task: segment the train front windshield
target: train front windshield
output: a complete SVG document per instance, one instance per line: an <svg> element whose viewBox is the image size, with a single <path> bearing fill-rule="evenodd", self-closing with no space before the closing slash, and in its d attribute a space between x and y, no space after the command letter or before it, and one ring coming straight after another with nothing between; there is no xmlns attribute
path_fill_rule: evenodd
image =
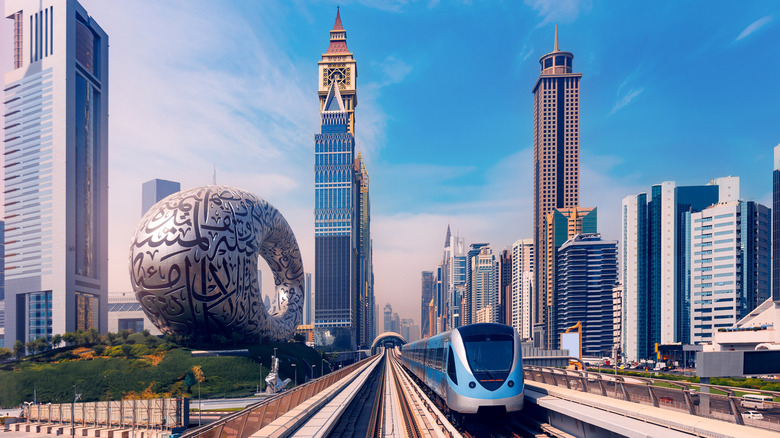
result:
<svg viewBox="0 0 780 438"><path fill-rule="evenodd" d="M514 358L514 335L512 327L495 324L477 324L464 327L459 329L469 365L476 378L482 386L489 390L494 390L501 386L509 374Z"/></svg>
<svg viewBox="0 0 780 438"><path fill-rule="evenodd" d="M508 372L512 366L514 349L513 338L511 335L499 334L476 334L464 338L464 346L469 364L470 368L475 372L482 371L488 371Z"/></svg>

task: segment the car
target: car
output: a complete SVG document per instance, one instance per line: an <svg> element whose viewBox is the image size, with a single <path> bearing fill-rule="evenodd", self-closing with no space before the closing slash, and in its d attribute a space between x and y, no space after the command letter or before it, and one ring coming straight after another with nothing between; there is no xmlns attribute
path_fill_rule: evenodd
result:
<svg viewBox="0 0 780 438"><path fill-rule="evenodd" d="M763 419L763 415L759 412L755 411L746 411L742 413L743 418L747 418L755 420L761 420Z"/></svg>
<svg viewBox="0 0 780 438"><path fill-rule="evenodd" d="M674 401L671 397L665 396L666 397L661 397L657 400L661 403L663 403L670 404L674 402Z"/></svg>

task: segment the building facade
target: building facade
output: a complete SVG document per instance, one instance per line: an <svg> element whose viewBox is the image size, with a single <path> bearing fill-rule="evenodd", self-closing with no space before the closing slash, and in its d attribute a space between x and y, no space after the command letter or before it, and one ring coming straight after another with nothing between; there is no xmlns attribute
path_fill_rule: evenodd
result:
<svg viewBox="0 0 780 438"><path fill-rule="evenodd" d="M5 16L13 20L13 39L2 43L13 45L14 69L5 75L4 121L6 245L6 310L5 345L12 345L15 340L27 342L35 338L95 327L101 332L107 332L108 145L108 35L76 0L32 2L9 0L5 2Z"/></svg>
<svg viewBox="0 0 780 438"><path fill-rule="evenodd" d="M691 255L690 215L719 202L738 201L739 180L736 176L714 179L708 185L694 186L677 186L676 182L668 181L651 187L650 195L643 193L626 197L622 202L622 212L620 264L623 268L621 281L623 285L623 351L626 358L632 361L650 357L654 344L690 343L690 287Z"/></svg>
<svg viewBox="0 0 780 438"><path fill-rule="evenodd" d="M305 273L305 291L303 309L301 325L309 325L313 326L314 316L314 296L312 280L312 273Z"/></svg>
<svg viewBox="0 0 780 438"><path fill-rule="evenodd" d="M780 145L774 147L773 192L773 202L772 207L773 211L772 222L772 295L773 301L780 302Z"/></svg>
<svg viewBox="0 0 780 438"><path fill-rule="evenodd" d="M166 197L181 190L180 183L161 179L153 179L142 184L142 210L141 214L143 215L155 204Z"/></svg>
<svg viewBox="0 0 780 438"><path fill-rule="evenodd" d="M475 317L474 301L473 280L473 259L480 254L482 248L487 247L489 243L472 243L466 254L466 282L464 294L461 303L461 324L466 325L471 324L476 322Z"/></svg>
<svg viewBox="0 0 780 438"><path fill-rule="evenodd" d="M373 331L374 287L374 282L372 258L372 243L370 231L370 214L369 177L361 152L359 152L354 164L354 176L356 183L357 206L356 213L358 220L357 237L358 235L356 267L357 265L358 311L356 318L358 322L357 330L358 346L362 348L369 348L377 334Z"/></svg>
<svg viewBox="0 0 780 438"><path fill-rule="evenodd" d="M498 262L498 277L497 281L498 287L498 323L512 325L512 281L513 259L513 254L511 249L504 249L499 253Z"/></svg>
<svg viewBox="0 0 780 438"><path fill-rule="evenodd" d="M720 328L731 327L770 297L770 209L752 201L737 201L717 204L690 214L690 231L691 236L690 257L692 264L690 287L691 304L690 335L691 343L712 342L713 334Z"/></svg>
<svg viewBox="0 0 780 438"><path fill-rule="evenodd" d="M544 226L545 241L539 259L539 269L544 280L540 285L542 290L538 292L546 297L542 311L543 333L551 335L545 337L544 341L548 349L559 349L558 328L556 319L558 314L557 307L556 282L557 278L557 263L558 249L570 239L579 234L591 234L597 232L597 208L572 207L568 208L555 209L547 215Z"/></svg>
<svg viewBox="0 0 780 438"><path fill-rule="evenodd" d="M522 340L526 340L531 339L533 332L532 300L533 294L534 250L533 239L520 239L515 242L512 247L512 309L511 324L517 331Z"/></svg>
<svg viewBox="0 0 780 438"><path fill-rule="evenodd" d="M557 305L556 309L558 325L554 337L558 338L566 329L582 321L582 343L581 347L583 356L600 357L610 354L613 348L613 290L617 283L617 241L603 241L600 234L578 234L564 243L558 251L558 264L556 286Z"/></svg>
<svg viewBox="0 0 780 438"><path fill-rule="evenodd" d="M472 258L471 270L472 312L471 320L474 322L498 322L499 315L498 300L498 262L490 247L486 246L480 248L479 254Z"/></svg>
<svg viewBox="0 0 780 438"><path fill-rule="evenodd" d="M362 161L355 158L355 108L357 104L356 85L357 72L355 61L346 44L346 32L341 24L339 11L330 34L330 43L319 64L319 92L321 119L321 133L315 136L315 331L315 340L327 340L327 348L353 350L367 342L370 337L370 314L373 307L373 281L370 242L370 205L368 195L368 176Z"/></svg>
<svg viewBox="0 0 780 438"><path fill-rule="evenodd" d="M138 333L144 330L148 330L151 334L156 336L162 334L160 330L151 322L145 313L134 292L111 292L108 297L108 332L117 333L124 330L128 330L134 333Z"/></svg>
<svg viewBox="0 0 780 438"><path fill-rule="evenodd" d="M432 302L436 283L434 277L433 271L423 271L421 274L421 329L423 336L427 336L430 332L430 327L429 312L428 305Z"/></svg>
<svg viewBox="0 0 780 438"><path fill-rule="evenodd" d="M534 100L534 206L533 219L534 247L541 250L546 240L544 230L547 217L555 209L576 207L579 202L579 96L581 73L573 73L573 53L558 50L558 34L556 26L554 50L540 58L541 73L533 88ZM545 325L549 298L544 292L545 273L538 269L535 273L534 290L536 295L533 312L535 324Z"/></svg>

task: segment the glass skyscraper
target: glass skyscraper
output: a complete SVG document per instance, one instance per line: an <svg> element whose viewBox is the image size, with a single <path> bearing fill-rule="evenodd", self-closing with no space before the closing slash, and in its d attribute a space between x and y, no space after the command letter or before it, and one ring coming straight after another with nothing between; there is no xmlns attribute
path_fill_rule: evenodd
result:
<svg viewBox="0 0 780 438"><path fill-rule="evenodd" d="M6 251L6 313L5 341L8 346L17 339L26 342L39 337L94 327L104 333L107 329L108 81L108 36L76 0L31 2L10 0L5 3L5 16L14 19L13 41L2 42L13 46L14 69L5 76L5 174Z"/></svg>
<svg viewBox="0 0 780 438"><path fill-rule="evenodd" d="M372 256L370 232L370 204L368 192L368 174L361 155L355 156L355 119L354 110L357 104L355 81L357 76L356 63L346 44L346 32L341 24L340 12L338 12L330 36L330 45L319 63L319 90L322 132L315 136L315 342L331 348L345 350L370 345L373 341L374 302Z"/></svg>
<svg viewBox="0 0 780 438"><path fill-rule="evenodd" d="M617 283L617 241L602 241L600 234L578 234L565 242L557 252L556 309L557 329L553 337L557 338L568 328L582 321L582 352L583 356L598 357L609 355L613 346L613 289Z"/></svg>
<svg viewBox="0 0 780 438"><path fill-rule="evenodd" d="M622 202L622 222L621 257L623 292L623 353L628 360L648 358L655 343L664 344L677 342L690 343L690 304L691 273L691 246L690 219L691 213L697 212L719 202L737 201L739 196L739 180L736 176L714 179L709 184L698 186L677 186L675 182L664 182L651 188L649 199L646 193L625 197Z"/></svg>

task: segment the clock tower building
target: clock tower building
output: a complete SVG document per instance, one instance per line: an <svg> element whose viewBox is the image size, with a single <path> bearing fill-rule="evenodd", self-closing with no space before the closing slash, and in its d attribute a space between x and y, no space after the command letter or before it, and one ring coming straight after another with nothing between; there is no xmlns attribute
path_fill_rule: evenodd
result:
<svg viewBox="0 0 780 438"><path fill-rule="evenodd" d="M357 105L356 83L357 75L356 62L352 54L347 47L346 34L341 22L340 13L337 8L337 14L334 25L330 33L330 43L326 53L322 54L322 60L318 62L319 66L319 80L318 91L321 111L325 108L326 100L332 82L337 82L341 98L348 116L348 132L355 136L355 119L354 110Z"/></svg>

